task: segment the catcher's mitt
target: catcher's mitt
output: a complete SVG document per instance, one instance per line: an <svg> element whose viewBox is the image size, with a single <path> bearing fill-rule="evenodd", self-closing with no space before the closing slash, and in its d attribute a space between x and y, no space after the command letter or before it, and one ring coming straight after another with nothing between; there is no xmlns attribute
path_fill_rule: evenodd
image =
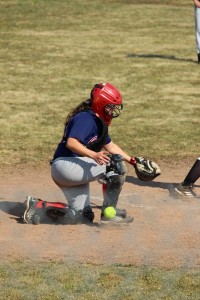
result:
<svg viewBox="0 0 200 300"><path fill-rule="evenodd" d="M136 163L134 165L135 171L138 178L143 181L151 181L161 174L161 172L160 168L155 162L148 159L146 159L142 157L135 157L135 159Z"/></svg>

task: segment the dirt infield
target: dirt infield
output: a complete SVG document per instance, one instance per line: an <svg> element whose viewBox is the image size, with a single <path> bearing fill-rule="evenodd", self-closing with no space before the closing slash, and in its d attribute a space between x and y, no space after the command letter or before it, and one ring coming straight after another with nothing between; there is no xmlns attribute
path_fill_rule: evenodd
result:
<svg viewBox="0 0 200 300"><path fill-rule="evenodd" d="M128 172L125 184L119 200L119 206L127 209L128 213L134 217L134 222L127 226L99 226L100 209L94 208L96 225L92 226L82 225L67 225L43 224L37 225L22 224L18 222L23 210L23 203L27 195L35 196L47 201L65 201L64 197L58 188L53 182L50 176L50 171L48 167L37 170L32 168L9 169L3 169L0 176L1 183L0 194L0 228L1 260L17 260L21 259L34 260L58 260L96 264L121 264L148 265L168 268L179 267L199 267L200 263L200 201L196 200L187 201L171 198L170 193L171 185L182 180L189 169L190 164L169 165L161 162L162 175L154 181L145 184L137 179L131 169ZM98 205L102 204L101 184L91 183L91 202ZM200 187L197 182L196 190L199 194Z"/></svg>

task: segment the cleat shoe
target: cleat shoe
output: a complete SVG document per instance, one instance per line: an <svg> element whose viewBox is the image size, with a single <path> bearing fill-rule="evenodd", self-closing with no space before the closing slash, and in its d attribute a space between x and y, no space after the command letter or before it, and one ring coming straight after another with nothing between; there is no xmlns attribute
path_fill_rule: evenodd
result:
<svg viewBox="0 0 200 300"><path fill-rule="evenodd" d="M127 224L133 222L134 218L130 216L123 217L118 215L117 215L112 218L109 218L105 217L102 213L101 218L101 219L100 223L103 224L114 224L112 225L119 224Z"/></svg>
<svg viewBox="0 0 200 300"><path fill-rule="evenodd" d="M115 208L116 212L116 215L119 216L124 217L125 218L127 214L127 211L124 209L119 208Z"/></svg>
<svg viewBox="0 0 200 300"><path fill-rule="evenodd" d="M82 222L85 224L92 224L94 220L94 216L95 217L93 210L92 212L92 209L90 205L86 207L85 207L82 212Z"/></svg>
<svg viewBox="0 0 200 300"><path fill-rule="evenodd" d="M193 185L190 185L184 186L181 182L175 189L176 196L186 198L197 198L197 196L193 189Z"/></svg>
<svg viewBox="0 0 200 300"><path fill-rule="evenodd" d="M70 208L69 207L62 220L62 224L68 224L72 225L79 224L93 224L94 216L94 214L91 208L89 206L82 210L76 211Z"/></svg>
<svg viewBox="0 0 200 300"><path fill-rule="evenodd" d="M38 199L30 196L28 196L27 199L24 204L25 204L26 207L25 210L23 217L23 219L25 223L34 224L39 224L40 222L40 215L38 214L38 210L36 206L38 202Z"/></svg>

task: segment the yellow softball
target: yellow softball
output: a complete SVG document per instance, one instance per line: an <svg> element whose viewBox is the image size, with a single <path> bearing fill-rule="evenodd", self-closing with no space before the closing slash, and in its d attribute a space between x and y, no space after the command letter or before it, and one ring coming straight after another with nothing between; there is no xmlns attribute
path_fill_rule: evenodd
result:
<svg viewBox="0 0 200 300"><path fill-rule="evenodd" d="M103 212L103 213L106 218L110 218L110 219L116 216L116 211L114 207L106 207Z"/></svg>

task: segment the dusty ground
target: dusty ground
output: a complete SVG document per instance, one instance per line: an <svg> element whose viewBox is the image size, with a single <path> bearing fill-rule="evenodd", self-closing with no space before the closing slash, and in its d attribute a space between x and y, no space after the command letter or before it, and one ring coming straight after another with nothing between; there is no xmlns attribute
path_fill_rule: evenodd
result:
<svg viewBox="0 0 200 300"><path fill-rule="evenodd" d="M191 165L191 162L187 164L170 165L170 167L165 163L159 162L162 170L162 175L152 182L144 184L136 178L134 173L130 168L119 202L119 206L127 209L128 213L134 217L134 222L127 226L107 227L98 225L100 213L99 209L94 207L96 226L78 225L64 225L44 224L36 225L22 224L18 222L23 210L23 203L27 195L31 195L50 201L65 201L64 197L50 177L50 170L48 166L39 170L29 168L3 169L0 175L0 239L1 251L0 260L17 260L21 259L34 260L59 260L97 264L114 263L120 264L151 265L168 268L179 267L199 267L200 263L200 200L186 201L172 198L169 191L172 184L180 182L185 176ZM101 184L91 183L91 202L98 205L102 204ZM196 190L200 194L200 186L197 181Z"/></svg>

